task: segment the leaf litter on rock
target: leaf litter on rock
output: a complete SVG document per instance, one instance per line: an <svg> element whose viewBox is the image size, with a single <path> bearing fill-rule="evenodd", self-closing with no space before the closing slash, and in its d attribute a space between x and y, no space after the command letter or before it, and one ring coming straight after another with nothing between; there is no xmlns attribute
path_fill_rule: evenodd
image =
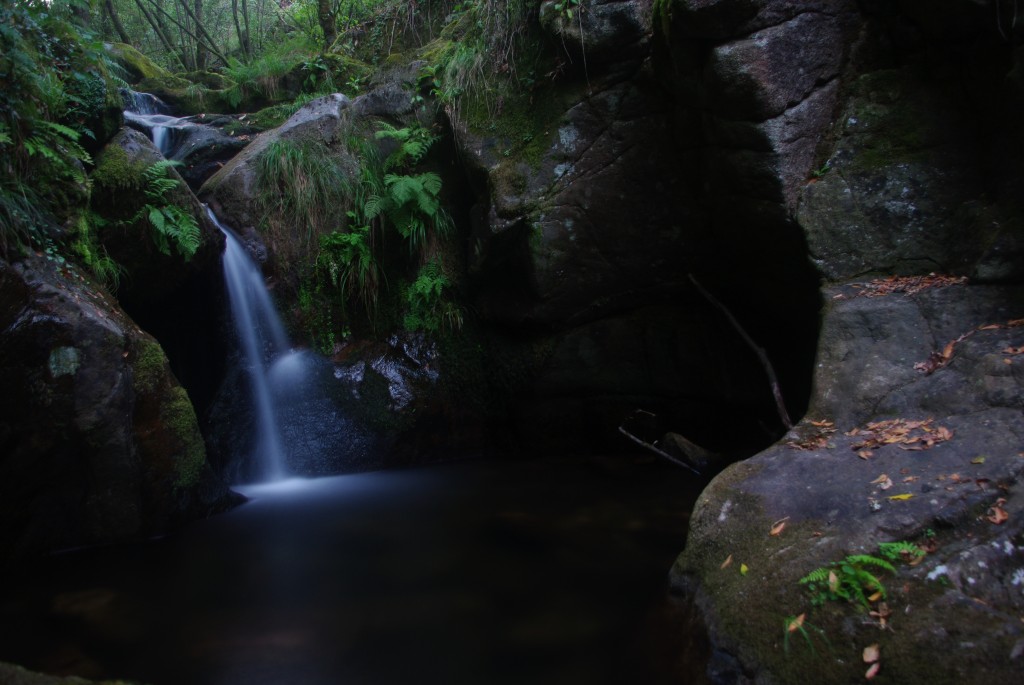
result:
<svg viewBox="0 0 1024 685"><path fill-rule="evenodd" d="M941 352L933 351L925 361L915 363L914 369L929 375L946 366L952 361L956 345L979 332L1014 328L1024 325L1024 318L1009 320L1003 323L997 323L981 325L964 333L957 338L948 342ZM1003 354L1014 355L1024 353L1024 346L1020 347L1007 347L1002 350ZM1008 357L1004 362L1013 363Z"/></svg>
<svg viewBox="0 0 1024 685"><path fill-rule="evenodd" d="M806 422L812 427L808 430L804 430L796 437L786 442L787 446L793 449L809 451L828 448L830 436L836 432L836 429L833 422L828 420L812 421Z"/></svg>
<svg viewBox="0 0 1024 685"><path fill-rule="evenodd" d="M868 423L865 428L856 428L846 433L847 436L861 438L851 446L863 458L869 458L871 451L890 444L895 444L902 449L913 451L927 450L938 444L952 439L954 432L943 426L934 426L932 418L915 421L897 418L878 422ZM867 456L861 452L868 452Z"/></svg>
<svg viewBox="0 0 1024 685"><path fill-rule="evenodd" d="M838 295L833 299L850 299L858 297L881 297L901 293L907 296L913 296L926 289L963 284L967 284L967 278L962 276L943 275L932 273L925 276L893 276L873 280L867 283L860 283L851 285L856 291L850 298L845 295Z"/></svg>

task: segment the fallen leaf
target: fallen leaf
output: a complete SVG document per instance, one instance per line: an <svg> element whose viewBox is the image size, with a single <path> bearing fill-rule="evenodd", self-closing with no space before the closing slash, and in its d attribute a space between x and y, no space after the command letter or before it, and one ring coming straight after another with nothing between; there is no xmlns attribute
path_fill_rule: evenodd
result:
<svg viewBox="0 0 1024 685"><path fill-rule="evenodd" d="M868 602L876 602L881 599L883 595L881 591L877 591L868 597Z"/></svg>
<svg viewBox="0 0 1024 685"><path fill-rule="evenodd" d="M972 459L971 460L970 464L980 465L985 463L986 457L981 455L980 455Z"/></svg>
<svg viewBox="0 0 1024 685"><path fill-rule="evenodd" d="M803 613L798 616L794 617L787 625L787 631L791 633L796 631L801 628L804 622L807 613Z"/></svg>
<svg viewBox="0 0 1024 685"><path fill-rule="evenodd" d="M902 481L904 483L911 483L916 481L920 479L920 477L918 476L907 476L909 477L905 477Z"/></svg>
<svg viewBox="0 0 1024 685"><path fill-rule="evenodd" d="M986 518L989 521L994 524L999 525L1005 522L1009 517L1007 512L1002 507L1006 500L1003 498L999 498L996 504L988 510Z"/></svg>
<svg viewBox="0 0 1024 685"><path fill-rule="evenodd" d="M943 426L939 426L936 430L936 434L941 440L946 441L952 439L953 435L953 431Z"/></svg>
<svg viewBox="0 0 1024 685"><path fill-rule="evenodd" d="M914 495L910 493L904 493L896 495L890 496L889 495L888 499L896 501L903 501L908 500L914 497Z"/></svg>
<svg viewBox="0 0 1024 685"><path fill-rule="evenodd" d="M870 450L862 450L857 453L860 458L865 460L869 460L873 456L873 452Z"/></svg>
<svg viewBox="0 0 1024 685"><path fill-rule="evenodd" d="M733 558L732 554L730 554L721 565L719 569L724 569L731 565Z"/></svg>
<svg viewBox="0 0 1024 685"><path fill-rule="evenodd" d="M864 648L862 655L864 663L872 664L878 662L880 658L880 645L876 643Z"/></svg>
<svg viewBox="0 0 1024 685"><path fill-rule="evenodd" d="M1017 355L1024 354L1024 346L1012 347L1003 348L1002 353L1010 355Z"/></svg>
<svg viewBox="0 0 1024 685"><path fill-rule="evenodd" d="M834 593L838 590L840 583L837 574L833 571L829 571L828 578L828 586L830 591Z"/></svg>
<svg viewBox="0 0 1024 685"><path fill-rule="evenodd" d="M741 564L740 569L740 573L745 576L748 573L749 569L747 565L745 564Z"/></svg>
<svg viewBox="0 0 1024 685"><path fill-rule="evenodd" d="M951 359L954 351L955 341L951 341L946 344L943 350L942 354L942 358L947 362Z"/></svg>
<svg viewBox="0 0 1024 685"><path fill-rule="evenodd" d="M878 485L880 490L888 490L893 486L893 482L887 474L883 474L870 483Z"/></svg>
<svg viewBox="0 0 1024 685"><path fill-rule="evenodd" d="M777 522L769 532L770 536L778 536L784 529L789 516Z"/></svg>
<svg viewBox="0 0 1024 685"><path fill-rule="evenodd" d="M871 616L884 620L888 618L892 615L892 611L886 602L880 602L878 605L876 610L870 612Z"/></svg>
<svg viewBox="0 0 1024 685"><path fill-rule="evenodd" d="M874 662L869 668L865 674L865 679L869 680L874 678L878 673L880 669L880 662Z"/></svg>
<svg viewBox="0 0 1024 685"><path fill-rule="evenodd" d="M1012 365L1012 360L1008 358L1007 358L1003 360L1003 363L1007 365Z"/></svg>

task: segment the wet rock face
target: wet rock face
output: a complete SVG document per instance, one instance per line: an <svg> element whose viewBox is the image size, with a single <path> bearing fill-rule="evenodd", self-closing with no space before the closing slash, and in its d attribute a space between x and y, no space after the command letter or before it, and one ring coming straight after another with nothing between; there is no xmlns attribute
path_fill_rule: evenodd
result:
<svg viewBox="0 0 1024 685"><path fill-rule="evenodd" d="M206 464L204 447L188 396L172 376L159 344L136 327L110 297L75 271L35 256L14 265L0 261L0 379L5 390L0 401L0 518L3 522L0 548L7 557L69 547L129 539L166 529L170 524L206 514L228 504L227 492Z"/></svg>

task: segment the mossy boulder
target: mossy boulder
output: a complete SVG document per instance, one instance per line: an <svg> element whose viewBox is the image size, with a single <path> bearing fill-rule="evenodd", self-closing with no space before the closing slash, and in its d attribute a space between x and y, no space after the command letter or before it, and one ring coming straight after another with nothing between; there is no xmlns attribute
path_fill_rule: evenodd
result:
<svg viewBox="0 0 1024 685"><path fill-rule="evenodd" d="M159 300L180 289L186 281L210 270L219 268L219 256L223 246L223 236L210 222L203 208L173 167L166 172L180 183L161 199L149 198L145 195L147 184L144 172L164 159L145 135L131 129L123 129L98 156L92 176L94 206L112 221L99 232L100 241L110 257L124 270L124 284L117 295L131 309ZM200 243L194 254L186 260L172 244L169 255L162 252L153 234L155 230L146 216L137 216L146 207L157 207L171 203L191 215L200 228Z"/></svg>
<svg viewBox="0 0 1024 685"><path fill-rule="evenodd" d="M126 80L130 83L138 83L148 79L162 79L170 76L166 69L156 64L133 46L122 43L104 43L104 50L126 71L128 76Z"/></svg>
<svg viewBox="0 0 1024 685"><path fill-rule="evenodd" d="M18 263L0 262L0 380L7 389L0 401L0 531L0 554L6 558L78 546L138 539L231 504L228 492L205 463L205 454L188 398L171 373L159 345L133 322L107 292L73 267L33 255Z"/></svg>

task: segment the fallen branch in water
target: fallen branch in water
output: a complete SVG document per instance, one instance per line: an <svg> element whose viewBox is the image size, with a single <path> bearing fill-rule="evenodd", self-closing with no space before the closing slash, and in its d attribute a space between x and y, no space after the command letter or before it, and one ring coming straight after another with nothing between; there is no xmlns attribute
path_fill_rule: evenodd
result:
<svg viewBox="0 0 1024 685"><path fill-rule="evenodd" d="M772 365L766 353L749 335L725 305L704 288L691 272L688 277L700 294L723 313L731 324L757 356L768 377L779 418L787 430L792 429L794 425L790 418L786 409L779 384Z"/></svg>
<svg viewBox="0 0 1024 685"><path fill-rule="evenodd" d="M647 442L638 437L626 429L625 424L634 416L641 414L654 417L653 413L637 409L619 426L618 431L633 442L661 457L687 469L698 475L704 475L692 465L666 452L655 445ZM701 464L711 453L680 436L676 436L686 445L693 449L693 454L687 452L687 456Z"/></svg>

